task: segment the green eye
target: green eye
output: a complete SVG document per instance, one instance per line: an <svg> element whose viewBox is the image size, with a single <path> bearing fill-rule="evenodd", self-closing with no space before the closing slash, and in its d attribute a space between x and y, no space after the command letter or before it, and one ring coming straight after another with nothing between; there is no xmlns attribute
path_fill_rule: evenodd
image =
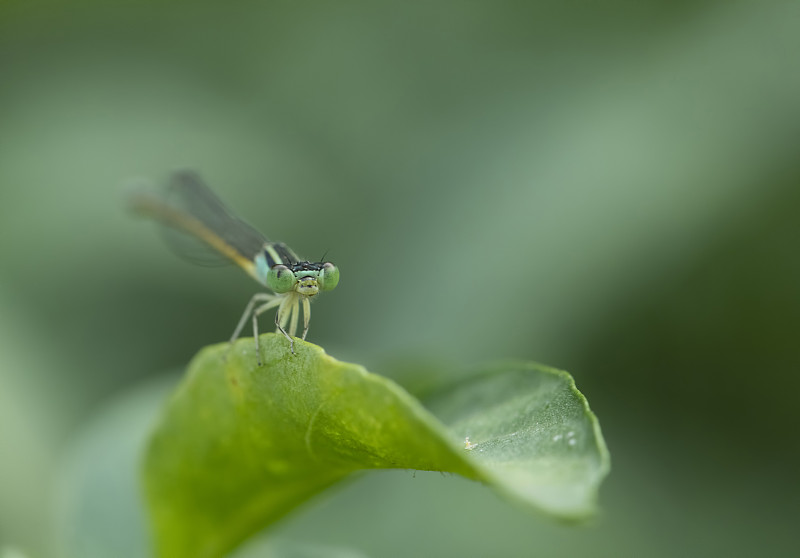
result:
<svg viewBox="0 0 800 558"><path fill-rule="evenodd" d="M329 291L334 289L337 285L339 281L339 269L333 264L328 262L323 265L319 279L320 289L324 291Z"/></svg>
<svg viewBox="0 0 800 558"><path fill-rule="evenodd" d="M270 289L277 293L285 293L290 291L293 287L295 283L295 277L293 272L286 266L278 264L273 266L267 273L267 284Z"/></svg>

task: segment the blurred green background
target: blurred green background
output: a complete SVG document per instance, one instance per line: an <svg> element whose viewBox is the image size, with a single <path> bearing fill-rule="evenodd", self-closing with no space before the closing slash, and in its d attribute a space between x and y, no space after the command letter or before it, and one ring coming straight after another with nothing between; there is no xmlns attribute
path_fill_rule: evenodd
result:
<svg viewBox="0 0 800 558"><path fill-rule="evenodd" d="M0 518L0 541L39 556L142 556L144 546L134 494L109 502L102 475L135 470L132 444L156 409L153 383L182 366L202 345L227 340L256 284L235 268L196 268L172 256L152 225L125 214L124 190L137 177L163 183L175 167L194 167L247 221L311 259L324 253L342 269L341 286L316 302L310 338L330 353L402 380L423 370L458 370L503 357L531 359L569 370L600 418L614 464L601 495L602 514L592 525L575 528L528 516L476 484L450 477L401 471L374 473L308 505L276 528L278 537L349 548L370 556L780 556L796 550L800 500L797 394L800 374L800 7L797 2L674 1L616 2L234 2L71 2L6 0L0 3Z"/></svg>

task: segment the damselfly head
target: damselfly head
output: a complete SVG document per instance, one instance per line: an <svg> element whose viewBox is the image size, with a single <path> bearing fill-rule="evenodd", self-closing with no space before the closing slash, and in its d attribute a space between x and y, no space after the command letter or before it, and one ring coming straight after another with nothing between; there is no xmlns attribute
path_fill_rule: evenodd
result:
<svg viewBox="0 0 800 558"><path fill-rule="evenodd" d="M267 286L277 293L286 293L293 290L299 294L310 297L314 296L320 292L333 290L339 283L339 270L335 265L329 262L321 263L300 262L288 265L276 264L268 271L266 279Z"/></svg>

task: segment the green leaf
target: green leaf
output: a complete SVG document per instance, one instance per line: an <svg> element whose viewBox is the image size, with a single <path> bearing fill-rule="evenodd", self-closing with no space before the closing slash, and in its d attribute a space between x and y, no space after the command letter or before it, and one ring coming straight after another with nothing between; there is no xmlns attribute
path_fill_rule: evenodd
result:
<svg viewBox="0 0 800 558"><path fill-rule="evenodd" d="M442 391L438 396L426 399L427 406L453 433L468 436L472 448L467 456L481 469L481 479L505 494L563 519L581 519L593 514L598 485L609 471L610 461L598 421L591 411L585 398L577 389L571 376L566 372L532 363L510 362L494 367L478 376Z"/></svg>
<svg viewBox="0 0 800 558"><path fill-rule="evenodd" d="M579 518L592 514L599 484L609 469L608 455L596 420L568 373L530 364L505 364L438 393L430 402L430 410L389 379L367 372L362 366L336 361L317 346L296 340L293 356L284 337L269 333L261 337L264 366L257 366L251 338L238 341L230 351L225 344L206 348L195 358L151 438L145 457L144 478L151 521L160 557L221 557L250 535L271 524L314 495L357 470L376 468L399 468L453 472L480 481L525 504L561 518Z"/></svg>

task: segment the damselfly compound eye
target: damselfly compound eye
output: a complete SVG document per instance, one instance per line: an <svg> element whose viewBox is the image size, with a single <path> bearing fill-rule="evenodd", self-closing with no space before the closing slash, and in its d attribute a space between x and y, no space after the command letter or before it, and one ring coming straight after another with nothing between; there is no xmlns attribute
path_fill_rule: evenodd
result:
<svg viewBox="0 0 800 558"><path fill-rule="evenodd" d="M278 293L285 293L290 291L293 287L295 282L295 278L294 274L287 266L278 264L272 267L267 274L267 286L275 292Z"/></svg>
<svg viewBox="0 0 800 558"><path fill-rule="evenodd" d="M329 262L323 264L321 273L319 279L320 289L324 291L329 291L334 289L338 285L339 279L339 270L335 265Z"/></svg>

